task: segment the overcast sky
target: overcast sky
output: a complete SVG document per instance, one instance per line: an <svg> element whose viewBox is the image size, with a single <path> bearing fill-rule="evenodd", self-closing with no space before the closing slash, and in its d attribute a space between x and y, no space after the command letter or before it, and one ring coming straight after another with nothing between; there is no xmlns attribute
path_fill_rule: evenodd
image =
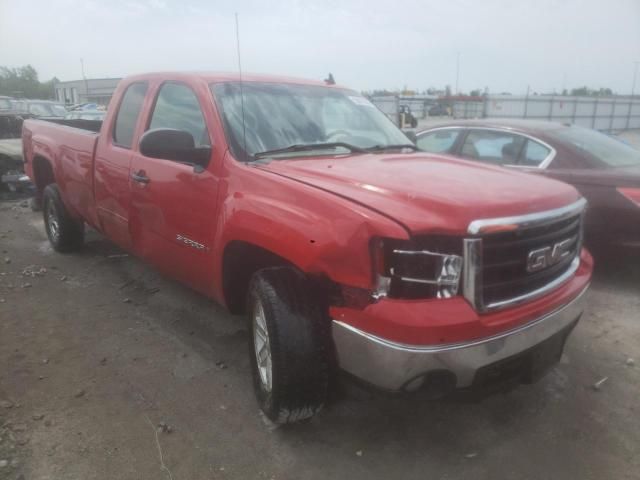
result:
<svg viewBox="0 0 640 480"><path fill-rule="evenodd" d="M529 84L533 91L546 92L584 85L594 88L608 87L619 93L630 93L635 60L640 62L640 0L400 0L327 0L315 2L298 0L0 0L0 66L34 65L43 81L55 76L62 80L81 79L80 58L84 58L87 77L116 77L153 70L237 70L234 13L239 12L243 71L322 79L331 71L338 82L363 91L378 88L415 88L456 86L456 54L460 55L459 88L464 91L488 86L491 92L524 92Z"/></svg>

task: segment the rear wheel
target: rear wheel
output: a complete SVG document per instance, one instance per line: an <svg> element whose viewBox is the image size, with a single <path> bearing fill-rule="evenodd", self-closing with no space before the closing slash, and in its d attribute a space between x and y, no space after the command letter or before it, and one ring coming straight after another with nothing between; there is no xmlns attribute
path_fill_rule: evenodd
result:
<svg viewBox="0 0 640 480"><path fill-rule="evenodd" d="M292 423L312 417L322 408L327 395L329 374L329 324L319 302L314 296L308 281L302 274L289 267L279 267L261 270L253 275L248 296L248 307L251 323L251 332L249 344L255 392L261 409L270 420L279 424Z"/></svg>
<svg viewBox="0 0 640 480"><path fill-rule="evenodd" d="M45 189L43 193L43 214L47 235L51 244L55 250L64 253L74 251L80 249L84 242L84 223L80 220L73 218L68 212L62 201L58 187L54 184L50 184Z"/></svg>

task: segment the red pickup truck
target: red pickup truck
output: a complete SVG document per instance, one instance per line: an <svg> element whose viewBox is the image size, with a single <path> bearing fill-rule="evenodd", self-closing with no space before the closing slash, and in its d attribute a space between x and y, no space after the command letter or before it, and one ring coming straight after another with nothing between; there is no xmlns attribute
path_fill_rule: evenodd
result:
<svg viewBox="0 0 640 480"><path fill-rule="evenodd" d="M26 120L23 131L26 170L41 194L47 234L56 251L68 252L82 247L85 223L169 275L227 306L231 312L246 313L251 325L250 350L256 394L261 408L272 421L286 423L310 417L324 405L331 373L339 369L367 383L388 391L425 392L436 395L509 381L531 382L559 359L567 337L582 313L582 300L592 273L592 259L582 247L582 224L585 202L573 188L563 183L445 156L421 153L371 102L351 89L294 79L226 74L157 73L130 77L120 82L104 122Z"/></svg>

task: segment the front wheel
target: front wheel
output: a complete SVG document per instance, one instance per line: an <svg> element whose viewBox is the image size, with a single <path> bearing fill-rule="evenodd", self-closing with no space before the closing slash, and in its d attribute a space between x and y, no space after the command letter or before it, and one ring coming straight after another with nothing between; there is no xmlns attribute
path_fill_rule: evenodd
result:
<svg viewBox="0 0 640 480"><path fill-rule="evenodd" d="M329 375L329 323L306 278L296 270L286 267L262 269L253 275L248 294L248 309L250 313L251 331L249 344L255 392L261 409L270 420L278 424L293 423L313 416L322 408L327 395Z"/></svg>
<svg viewBox="0 0 640 480"><path fill-rule="evenodd" d="M44 189L43 196L43 214L47 235L51 244L56 251L64 253L74 251L80 249L84 242L84 223L80 220L73 218L68 212L62 201L59 189L56 184L50 184Z"/></svg>

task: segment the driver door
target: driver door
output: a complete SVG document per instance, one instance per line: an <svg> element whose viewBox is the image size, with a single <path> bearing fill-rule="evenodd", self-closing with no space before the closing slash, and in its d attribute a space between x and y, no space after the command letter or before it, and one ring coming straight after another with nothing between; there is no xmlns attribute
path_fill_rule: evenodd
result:
<svg viewBox="0 0 640 480"><path fill-rule="evenodd" d="M211 250L216 224L216 203L218 188L218 180L212 173L212 160L204 169L196 168L191 164L169 160L146 157L136 148L131 161L130 179L131 197L130 226L134 252L166 273L205 293L212 286ZM170 128L190 132L197 146L211 146L210 137L198 96L190 85L180 82L167 82L156 86L153 105L147 118L145 131L158 128Z"/></svg>

